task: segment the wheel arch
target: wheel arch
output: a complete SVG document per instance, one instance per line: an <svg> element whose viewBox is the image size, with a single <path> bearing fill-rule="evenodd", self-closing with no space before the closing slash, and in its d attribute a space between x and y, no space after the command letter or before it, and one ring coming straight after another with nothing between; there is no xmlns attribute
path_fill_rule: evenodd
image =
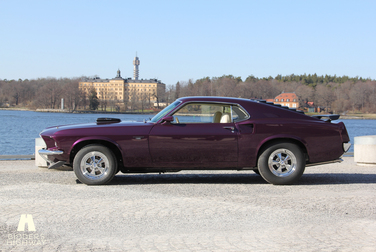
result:
<svg viewBox="0 0 376 252"><path fill-rule="evenodd" d="M282 138L276 138L270 139L264 142L258 149L257 157L256 162L256 167L257 167L260 155L268 148L274 145L282 143L289 143L297 145L302 151L305 157L305 160L308 161L309 159L308 152L306 146L300 141L296 139L292 138L284 137L280 137Z"/></svg>
<svg viewBox="0 0 376 252"><path fill-rule="evenodd" d="M118 164L118 169L123 166L123 162L122 153L120 149L116 144L111 142L107 140L99 139L87 139L76 143L72 148L70 152L69 162L72 164L75 157L79 150L80 150L84 147L89 145L98 144L106 147L110 149L113 153Z"/></svg>

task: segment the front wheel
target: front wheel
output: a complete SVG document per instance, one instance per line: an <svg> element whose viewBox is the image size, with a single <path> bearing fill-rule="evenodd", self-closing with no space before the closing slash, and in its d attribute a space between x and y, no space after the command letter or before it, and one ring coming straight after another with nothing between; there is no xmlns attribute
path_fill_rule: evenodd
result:
<svg viewBox="0 0 376 252"><path fill-rule="evenodd" d="M106 184L112 180L115 175L117 171L117 163L114 155L112 151L106 147L101 145L88 145L80 150L75 157L73 163L73 168L75 173L77 177L82 183L90 185L99 185Z"/></svg>
<svg viewBox="0 0 376 252"><path fill-rule="evenodd" d="M258 170L263 178L268 182L277 185L283 185L292 184L298 181L304 172L305 168L305 160L304 155L302 151L297 145L290 143L280 143L278 144L272 145L265 149L260 156L258 160Z"/></svg>

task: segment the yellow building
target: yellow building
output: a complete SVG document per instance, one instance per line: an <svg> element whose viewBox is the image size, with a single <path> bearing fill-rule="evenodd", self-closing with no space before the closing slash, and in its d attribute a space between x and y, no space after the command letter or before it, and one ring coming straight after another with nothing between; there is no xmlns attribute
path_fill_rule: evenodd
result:
<svg viewBox="0 0 376 252"><path fill-rule="evenodd" d="M165 84L160 81L156 79L143 80L133 79L130 78L126 79L122 78L120 74L120 70L118 70L116 78L110 79L100 79L100 77L83 79L79 84L79 88L88 94L93 87L97 93L97 97L101 100L114 101L118 102L139 101L143 101L156 102L158 97L159 102L163 96L165 92Z"/></svg>

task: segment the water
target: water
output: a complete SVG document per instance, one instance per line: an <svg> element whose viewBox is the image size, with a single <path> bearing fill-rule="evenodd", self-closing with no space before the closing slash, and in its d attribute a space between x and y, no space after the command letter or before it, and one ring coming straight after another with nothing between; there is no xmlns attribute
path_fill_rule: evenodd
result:
<svg viewBox="0 0 376 252"><path fill-rule="evenodd" d="M49 113L26 111L20 111L0 110L0 155L30 155L34 154L35 138L39 138L39 134L45 127L69 124L84 123L95 122L98 117L112 117L121 119L123 121L142 121L153 116L154 115L134 114L81 114L59 113ZM347 129L351 139L351 143L354 144L354 137L366 135L376 135L376 120L344 120L340 120L345 123ZM349 152L353 152L353 144L349 151Z"/></svg>
<svg viewBox="0 0 376 252"><path fill-rule="evenodd" d="M124 121L142 121L145 119L149 119L155 115L139 114L83 114L61 113L50 113L27 111L22 111L0 110L0 155L32 155L35 151L35 138L38 138L41 131L47 127L52 126L64 125L68 124L87 123L95 122L97 118L104 117L118 118Z"/></svg>
<svg viewBox="0 0 376 252"><path fill-rule="evenodd" d="M348 152L354 152L354 137L361 136L372 135L376 135L376 120L346 119L337 120L344 122L345 125L351 140L351 147Z"/></svg>

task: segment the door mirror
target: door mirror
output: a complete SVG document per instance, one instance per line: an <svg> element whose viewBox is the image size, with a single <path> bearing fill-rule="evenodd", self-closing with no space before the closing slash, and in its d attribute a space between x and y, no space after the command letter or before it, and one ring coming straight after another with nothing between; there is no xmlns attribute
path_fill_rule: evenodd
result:
<svg viewBox="0 0 376 252"><path fill-rule="evenodd" d="M174 121L174 117L172 116L165 116L164 118L163 116L162 123L165 122L169 122L170 123Z"/></svg>

